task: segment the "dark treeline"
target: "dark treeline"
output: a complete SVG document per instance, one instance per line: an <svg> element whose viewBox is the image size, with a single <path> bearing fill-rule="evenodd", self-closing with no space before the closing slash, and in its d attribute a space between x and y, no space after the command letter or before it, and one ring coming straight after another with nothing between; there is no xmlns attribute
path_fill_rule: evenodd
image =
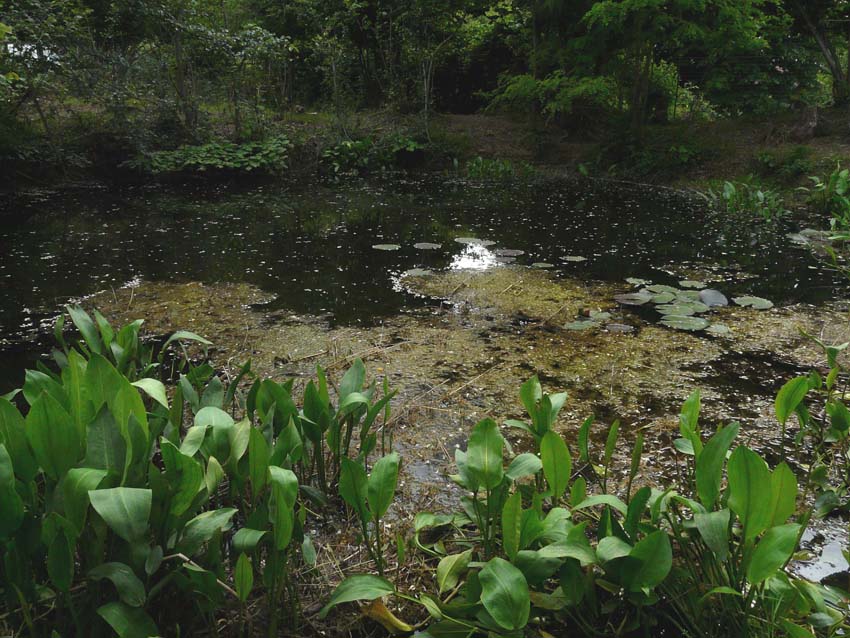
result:
<svg viewBox="0 0 850 638"><path fill-rule="evenodd" d="M106 133L138 152L217 137L240 141L265 138L282 112L310 109L338 115L364 109L417 116L425 127L433 111L469 113L487 108L535 113L549 122L585 129L594 122L621 122L639 139L646 123L686 118L709 118L847 103L850 98L850 67L847 63L850 3L842 0L297 0L0 0L0 155L27 153L34 138L57 147L75 134Z"/></svg>

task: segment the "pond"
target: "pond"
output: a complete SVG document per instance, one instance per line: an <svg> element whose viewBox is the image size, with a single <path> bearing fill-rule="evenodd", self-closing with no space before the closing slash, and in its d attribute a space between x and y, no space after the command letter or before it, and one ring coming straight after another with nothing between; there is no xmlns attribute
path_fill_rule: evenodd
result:
<svg viewBox="0 0 850 638"><path fill-rule="evenodd" d="M386 375L399 391L397 444L406 457L406 489L411 504L440 504L453 497L443 478L451 466L451 448L462 443L471 425L485 414L501 419L520 417L518 384L537 373L549 391L570 391L563 427L569 440L583 418L592 412L602 424L622 418L628 439L640 428L647 437L643 476L675 475L678 460L673 449L679 406L695 387L702 389L706 423L739 419L747 440L775 461L781 453L771 400L783 380L821 364L818 352L798 332L799 326L836 341L848 334L845 283L787 235L801 228L792 220L771 224L733 219L708 212L697 197L675 191L597 181L546 180L504 185L429 179L301 187L160 185L119 190L89 188L27 196L7 204L0 233L0 348L0 394L21 384L23 368L49 351L51 323L67 299L85 297L116 322L144 316L154 334L184 327L206 335L220 347L213 353L222 367L252 358L256 370L282 377L309 375L316 364L340 366L361 355L375 375ZM728 297L754 296L770 300L776 307L763 311L731 305L710 313L732 331L724 337L666 329L653 309L618 306L613 297L635 290L628 277L674 288L694 279ZM572 329L586 315L606 317L601 324ZM628 448L618 453L627 467Z"/></svg>

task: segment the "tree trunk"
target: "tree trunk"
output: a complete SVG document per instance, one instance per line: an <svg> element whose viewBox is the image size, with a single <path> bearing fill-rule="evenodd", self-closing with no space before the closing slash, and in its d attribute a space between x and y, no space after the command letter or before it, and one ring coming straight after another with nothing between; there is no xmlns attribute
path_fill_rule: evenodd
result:
<svg viewBox="0 0 850 638"><path fill-rule="evenodd" d="M800 14L819 47L833 79L833 94L836 104L846 104L850 99L850 63L848 63L847 73L843 70L837 54L822 26L814 22L802 2L795 3Z"/></svg>

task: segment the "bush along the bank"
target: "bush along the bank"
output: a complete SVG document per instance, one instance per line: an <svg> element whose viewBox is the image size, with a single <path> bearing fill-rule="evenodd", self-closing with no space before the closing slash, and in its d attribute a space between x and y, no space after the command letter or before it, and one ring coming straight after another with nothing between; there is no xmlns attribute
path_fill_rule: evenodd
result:
<svg viewBox="0 0 850 638"><path fill-rule="evenodd" d="M531 421L506 423L527 430L534 438L534 451L509 457L498 424L487 418L473 428L466 451L456 451L457 473L450 478L465 490L461 511L452 515L421 513L415 519L415 546L434 560L435 589L414 596L397 590L390 581L370 575L348 577L333 594L323 613L344 602L394 595L424 607L431 622L419 637L558 635L597 636L662 635L704 636L792 636L838 635L847 629L848 594L790 576L785 570L814 511L798 512L798 479L785 461L772 469L758 453L735 442L741 426L733 422L704 437L699 428L700 398L695 392L683 406L677 448L690 458L686 481L675 488L631 487L639 472L643 443L640 433L634 443L626 492L620 496L605 488L619 432L617 422L609 429L599 465L590 450L592 420L585 421L578 434L578 464L561 436L551 428L567 395L545 395L536 378L523 385L521 395ZM805 415L803 382L795 382L793 392L784 388L777 399L777 414L783 423L791 413ZM591 494L589 481L601 487Z"/></svg>
<svg viewBox="0 0 850 638"><path fill-rule="evenodd" d="M279 174L287 168L293 143L285 136L281 135L263 141L240 143L217 141L195 146L182 146L174 150L163 150L144 155L128 162L128 167L157 175L187 173L201 173L211 171L242 173L258 172L270 174Z"/></svg>
<svg viewBox="0 0 850 638"><path fill-rule="evenodd" d="M190 342L210 343L189 332L177 332L162 345L157 356L139 338L140 321L116 331L97 312L93 318L77 307L68 310L83 339L69 348L57 327L61 347L53 352L59 373L42 366L27 372L23 388L0 399L0 553L2 557L2 593L7 611L0 623L16 635L99 636L191 635L215 626L215 611L245 603L255 588L266 603L267 634L275 637L284 617L288 627L297 627L298 599L293 576L297 567L316 563L315 551L304 527L308 510L325 508L338 487L344 494L349 468L365 474L368 457L379 446L388 452L389 438L376 432L379 418L387 419L391 392L379 397L375 383L365 387L365 368L359 360L340 378L333 403L323 369L305 388L302 410L296 407L291 384L255 379L243 393L239 383L251 376L249 364L226 386L206 362L194 366L186 355ZM391 455L376 464L366 487L369 515L377 522L392 498L399 457ZM382 569L380 538L375 538L375 568ZM178 379L170 394L161 380L166 376Z"/></svg>

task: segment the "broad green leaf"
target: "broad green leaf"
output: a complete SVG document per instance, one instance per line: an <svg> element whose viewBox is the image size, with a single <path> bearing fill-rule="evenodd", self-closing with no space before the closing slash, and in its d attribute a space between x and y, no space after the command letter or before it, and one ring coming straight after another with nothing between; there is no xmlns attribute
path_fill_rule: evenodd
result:
<svg viewBox="0 0 850 638"><path fill-rule="evenodd" d="M367 505L368 481L365 470L359 462L343 457L341 461L341 469L339 483L339 492L344 501L356 512L361 520L368 519Z"/></svg>
<svg viewBox="0 0 850 638"><path fill-rule="evenodd" d="M144 378L132 383L134 387L142 389L145 393L160 405L167 409L169 409L165 385L158 380L151 378Z"/></svg>
<svg viewBox="0 0 850 638"><path fill-rule="evenodd" d="M589 507L594 507L600 505L604 505L609 506L616 510L625 516L627 514L628 508L624 502L615 496L607 494L602 494L600 495L594 495L587 498L577 505L573 506L573 510L585 509Z"/></svg>
<svg viewBox="0 0 850 638"><path fill-rule="evenodd" d="M747 569L747 579L753 585L758 585L774 574L778 570L790 559L796 547L801 525L795 524L787 524L770 528L759 541L754 550Z"/></svg>
<svg viewBox="0 0 850 638"><path fill-rule="evenodd" d="M551 430L542 437L540 444L541 459L544 476L548 484L554 500L559 500L563 495L569 483L572 469L571 456L566 444L560 435Z"/></svg>
<svg viewBox="0 0 850 638"><path fill-rule="evenodd" d="M86 344L92 352L100 354L102 351L102 343L99 331L89 315L78 305L68 305L66 308L73 322L80 332Z"/></svg>
<svg viewBox="0 0 850 638"><path fill-rule="evenodd" d="M383 457L376 462L368 479L367 488L367 499L373 518L378 519L382 518L390 506L396 490L399 469L400 457L396 452Z"/></svg>
<svg viewBox="0 0 850 638"><path fill-rule="evenodd" d="M63 501L66 518L74 525L79 533L83 530L90 501L89 492L98 488L107 474L106 470L87 468L73 468L66 474L61 483L62 487Z"/></svg>
<svg viewBox="0 0 850 638"><path fill-rule="evenodd" d="M548 545L538 550L540 556L548 558L575 559L583 566L594 564L597 562L597 554L585 537L574 539L573 538ZM626 546L626 554L630 547L619 539L615 539Z"/></svg>
<svg viewBox="0 0 850 638"><path fill-rule="evenodd" d="M487 611L498 625L504 629L514 631L524 628L528 621L530 610L530 596L527 582L522 572L511 564L503 559L497 557L490 560L479 573L479 578L482 588L481 601Z"/></svg>
<svg viewBox="0 0 850 638"><path fill-rule="evenodd" d="M292 471L274 466L269 466L269 477L271 489L271 493L269 517L272 524L275 546L279 551L287 548L292 538L295 519L294 509L298 491L298 479Z"/></svg>
<svg viewBox="0 0 850 638"><path fill-rule="evenodd" d="M32 406L44 392L53 397L60 405L67 410L69 409L69 399L63 386L54 379L46 374L42 372L34 370L25 370L25 382L22 389L26 401Z"/></svg>
<svg viewBox="0 0 850 638"><path fill-rule="evenodd" d="M771 478L771 526L781 525L795 513L798 488L796 477L787 464L783 462L773 471Z"/></svg>
<svg viewBox="0 0 850 638"><path fill-rule="evenodd" d="M245 603L253 587L254 578L252 565L250 560L246 554L243 553L239 555L234 572L235 589L241 602Z"/></svg>
<svg viewBox="0 0 850 638"><path fill-rule="evenodd" d="M776 416L780 423L785 424L790 416L791 416L805 397L809 390L809 381L808 377L797 377L785 383L777 395L775 403Z"/></svg>
<svg viewBox="0 0 850 638"><path fill-rule="evenodd" d="M190 331L184 330L179 330L172 334L163 345L162 349L165 350L172 342L184 340L197 342L205 346L210 346L214 344L212 342Z"/></svg>
<svg viewBox="0 0 850 638"><path fill-rule="evenodd" d="M366 369L362 360L358 358L346 372L340 382L339 387L340 410L346 398L351 394L357 392L359 393L363 387L366 375Z"/></svg>
<svg viewBox="0 0 850 638"><path fill-rule="evenodd" d="M269 472L269 461L271 454L268 443L262 433L258 428L251 428L249 436L248 456L249 464L249 473L253 497L256 499L261 492L266 483Z"/></svg>
<svg viewBox="0 0 850 638"><path fill-rule="evenodd" d="M709 548L716 556L719 561L725 561L728 556L729 548L730 530L729 526L730 518L730 512L727 508L722 510L711 512L694 512L694 522L703 540Z"/></svg>
<svg viewBox="0 0 850 638"><path fill-rule="evenodd" d="M641 567L633 576L628 585L632 591L636 591L653 588L660 584L668 575L672 567L672 549L669 538L666 532L661 529L648 535L638 542L630 552L629 557L641 560Z"/></svg>
<svg viewBox="0 0 850 638"><path fill-rule="evenodd" d="M178 550L191 557L207 542L211 539L216 532L228 529L230 525L230 521L237 511L235 508L224 508L216 510L206 511L191 519L185 526L180 540L177 546Z"/></svg>
<svg viewBox="0 0 850 638"><path fill-rule="evenodd" d="M521 548L522 517L522 496L520 492L515 492L506 500L501 513L502 533L503 548L506 554L512 562Z"/></svg>
<svg viewBox="0 0 850 638"><path fill-rule="evenodd" d="M520 399L527 412L534 422L536 432L536 422L537 404L542 398L543 394L541 385L537 376L533 376L524 383L522 385L520 389Z"/></svg>
<svg viewBox="0 0 850 638"><path fill-rule="evenodd" d="M68 408L81 436L85 436L87 425L94 416L95 410L89 398L89 390L85 381L85 376L88 363L84 357L75 350L71 350L68 354L68 364L62 371L63 384L68 394Z"/></svg>
<svg viewBox="0 0 850 638"><path fill-rule="evenodd" d="M4 444L0 444L0 511L2 515L0 519L0 539L7 538L20 527L24 517L24 504L15 487L15 480L13 462Z"/></svg>
<svg viewBox="0 0 850 638"><path fill-rule="evenodd" d="M138 607L132 607L122 602L111 602L98 608L97 612L112 628L119 638L148 638L161 635L158 628L149 615L142 609Z"/></svg>
<svg viewBox="0 0 850 638"><path fill-rule="evenodd" d="M504 474L512 481L516 481L523 478L536 475L542 468L542 463L540 459L537 455L530 453L523 453L515 457Z"/></svg>
<svg viewBox="0 0 850 638"><path fill-rule="evenodd" d="M32 406L26 418L26 437L42 470L53 480L58 480L81 459L83 451L79 433L67 411L49 394L43 393Z"/></svg>
<svg viewBox="0 0 850 638"><path fill-rule="evenodd" d="M266 531L247 528L241 528L233 535L233 547L235 552L248 554L253 553L264 539L268 532Z"/></svg>
<svg viewBox="0 0 850 638"><path fill-rule="evenodd" d="M599 541L596 550L596 555L599 561L602 565L630 555L633 548L630 544L617 536L606 536Z"/></svg>
<svg viewBox="0 0 850 638"><path fill-rule="evenodd" d="M328 602L319 613L319 618L324 619L333 607L343 603L361 600L373 600L395 593L393 585L384 578L373 575L355 575L347 578L335 589Z"/></svg>
<svg viewBox="0 0 850 638"><path fill-rule="evenodd" d="M737 514L744 528L744 540L749 541L755 538L768 527L772 518L770 491L771 491L771 473L763 459L758 454L741 445L733 451L728 463L727 470L730 495L728 501L729 508Z"/></svg>
<svg viewBox="0 0 850 638"><path fill-rule="evenodd" d="M53 537L48 546L46 566L50 580L57 589L66 593L70 590L75 570L75 558L74 553L76 542L63 529L59 529Z"/></svg>
<svg viewBox="0 0 850 638"><path fill-rule="evenodd" d="M488 490L492 490L500 484L503 478L502 454L504 441L497 425L492 419L486 419L481 421L474 427L469 439L466 457L466 467L480 486Z"/></svg>
<svg viewBox="0 0 850 638"><path fill-rule="evenodd" d="M169 441L163 438L161 442L161 453L166 471L166 478L171 496L170 500L169 511L171 515L179 517L189 509L204 484L204 467L192 457L183 454Z"/></svg>
<svg viewBox="0 0 850 638"><path fill-rule="evenodd" d="M93 580L107 579L113 583L121 600L130 607L142 607L146 600L146 592L143 584L128 565L118 562L107 562L97 566L88 572L88 577Z"/></svg>
<svg viewBox="0 0 850 638"><path fill-rule="evenodd" d="M4 444L10 456L14 461L14 470L19 479L25 483L32 481L38 473L38 464L29 446L26 435L25 421L16 407L4 398L0 398L0 443Z"/></svg>
<svg viewBox="0 0 850 638"><path fill-rule="evenodd" d="M633 542L636 538L639 525L642 519L648 503L652 494L652 490L649 486L645 486L633 494L628 504L628 508L624 524L624 529L626 533Z"/></svg>
<svg viewBox="0 0 850 638"><path fill-rule="evenodd" d="M516 557L511 563L521 571L530 587L536 589L555 574L563 564L563 560L559 558L546 557L541 555L539 551L527 550L521 550ZM536 606L540 606L534 600L535 595L534 591L531 591L532 601Z"/></svg>
<svg viewBox="0 0 850 638"><path fill-rule="evenodd" d="M460 579L466 572L472 557L472 550L470 549L463 552L446 556L441 559L437 567L436 576L439 594L442 594L454 588L458 583Z"/></svg>
<svg viewBox="0 0 850 638"><path fill-rule="evenodd" d="M127 442L122 435L121 430L109 410L108 406L102 405L94 419L89 422L87 428L85 463L86 467L100 469L118 476L123 476L126 465L127 455Z"/></svg>
<svg viewBox="0 0 850 638"><path fill-rule="evenodd" d="M208 427L206 425L202 426L193 426L188 429L181 443L180 448L180 452L189 456L194 456L201 447L207 434Z"/></svg>
<svg viewBox="0 0 850 638"><path fill-rule="evenodd" d="M208 461L204 477L204 483L208 494L211 498L215 494L218 487L224 477L224 471L217 459L213 456L211 456Z"/></svg>
<svg viewBox="0 0 850 638"><path fill-rule="evenodd" d="M118 487L117 488L90 490L89 496L92 506L114 533L123 539L131 543L138 541L143 538L147 531L152 501L152 491L148 489Z"/></svg>
<svg viewBox="0 0 850 638"><path fill-rule="evenodd" d="M739 430L739 424L734 423L716 432L707 443L696 461L696 476L697 492L704 506L710 509L714 506L720 491L723 469L727 453Z"/></svg>

